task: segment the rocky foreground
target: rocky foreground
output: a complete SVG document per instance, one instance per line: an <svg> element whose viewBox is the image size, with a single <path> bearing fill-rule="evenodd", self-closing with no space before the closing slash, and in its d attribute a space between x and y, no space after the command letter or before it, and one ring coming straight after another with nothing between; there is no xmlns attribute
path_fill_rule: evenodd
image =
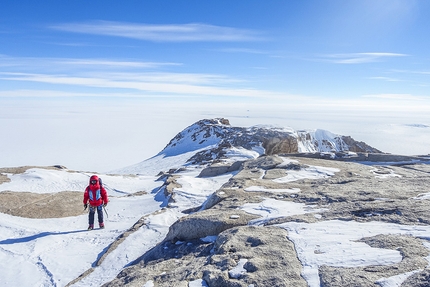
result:
<svg viewBox="0 0 430 287"><path fill-rule="evenodd" d="M202 171L201 176L212 176L237 169L237 174L208 199L203 206L188 211L189 215L182 218L172 225L166 239L121 272L116 279L103 286L187 286L191 282L202 278L208 286L325 286L396 286L380 279L404 277L400 286L430 286L429 248L430 232L430 165L421 162L426 158L416 158L422 163L415 163L409 159L383 155L376 156L364 155L368 160L398 161L393 165L366 165L347 160L339 161L316 158L276 155L260 157L256 159L230 165L215 164ZM357 261L357 267L341 267L321 264L318 268L318 282L308 283L303 258L299 258L297 241L292 240L293 235L284 225L293 224L314 224L323 222L368 223L381 223L401 225L405 228L422 226L423 231L418 237L410 233L383 233L368 237L359 237L357 241L372 247L399 251L400 261L394 264L362 266ZM248 204L259 203L271 199L305 205L305 213L289 215L282 215L266 219L238 208ZM315 166L324 167L334 171L332 175L282 182L277 179L308 170ZM175 180L179 175L172 173L165 176L165 193L170 193L174 201L174 191L178 184ZM309 246L313 255L325 254L322 240L321 245ZM279 190L290 192L273 192Z"/></svg>

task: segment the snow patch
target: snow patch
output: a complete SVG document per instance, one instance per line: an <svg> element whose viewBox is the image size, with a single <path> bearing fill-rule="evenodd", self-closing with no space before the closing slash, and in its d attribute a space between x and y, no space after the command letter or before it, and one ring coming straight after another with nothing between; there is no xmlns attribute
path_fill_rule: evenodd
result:
<svg viewBox="0 0 430 287"><path fill-rule="evenodd" d="M323 167L317 166L308 166L310 167L303 168L299 170L289 170L287 171L287 175L283 177L275 179L272 181L279 183L284 183L305 179L314 179L325 178L335 175L333 174L340 171L340 170L336 168Z"/></svg>
<svg viewBox="0 0 430 287"><path fill-rule="evenodd" d="M188 287L208 287L207 283L205 283L207 282L201 279L197 279L197 280L192 281L188 283Z"/></svg>
<svg viewBox="0 0 430 287"><path fill-rule="evenodd" d="M416 273L421 271L423 270L416 270L409 272L402 274L401 274L387 278L382 278L376 281L375 284L377 284L381 286L382 287L398 287L402 285L402 284L407 278Z"/></svg>
<svg viewBox="0 0 430 287"><path fill-rule="evenodd" d="M281 189L268 189L262 186L251 186L246 188L245 187L244 191L251 192L264 192L283 193L296 193L300 192L300 190L299 188Z"/></svg>
<svg viewBox="0 0 430 287"><path fill-rule="evenodd" d="M247 203L239 208L251 214L260 215L262 218L251 221L251 224L259 225L264 223L269 220L281 217L297 215L309 213L320 212L325 211L322 209L316 209L308 205L301 203L294 203L296 202L278 200L270 198L266 198L263 202L257 203Z"/></svg>
<svg viewBox="0 0 430 287"><path fill-rule="evenodd" d="M237 279L241 277L242 276L247 273L247 271L244 267L244 265L249 261L246 259L240 259L236 267L229 271L229 277L232 278Z"/></svg>
<svg viewBox="0 0 430 287"><path fill-rule="evenodd" d="M219 236L205 236L207 237L200 238L200 240L206 243L211 243L215 242L218 237Z"/></svg>

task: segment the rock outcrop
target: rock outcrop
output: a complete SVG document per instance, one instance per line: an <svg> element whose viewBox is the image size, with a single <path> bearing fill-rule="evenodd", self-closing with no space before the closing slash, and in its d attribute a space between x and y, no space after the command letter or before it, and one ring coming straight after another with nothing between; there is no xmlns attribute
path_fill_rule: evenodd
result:
<svg viewBox="0 0 430 287"><path fill-rule="evenodd" d="M298 142L297 138L296 138L292 136L287 136L283 138L274 137L266 139L265 138L262 144L262 145L265 149L265 153L266 155L270 155L286 153L298 153L299 151Z"/></svg>
<svg viewBox="0 0 430 287"><path fill-rule="evenodd" d="M149 282L155 286L186 286L196 280L204 280L208 286L334 286L389 286L383 280L397 276L406 276L402 286L428 286L429 271L430 197L430 165L410 162L400 162L395 166L372 166L351 162L303 157L263 156L256 159L242 162L237 173L205 202L198 211L182 218L172 225L164 241L142 256L133 264L122 271L117 278L104 286L144 286ZM399 262L391 264L343 267L327 264L323 264L317 268L319 283L309 283L304 267L305 261L300 252L302 247L294 239L289 228L298 224L305 230L316 224L339 222L359 224L387 224L409 228L420 226L429 232L423 235L387 233L359 237L356 241L373 248L391 250L400 254ZM257 212L271 212L264 204L265 199L280 204L288 203L303 208L303 212L292 212L270 217L247 213L243 210L243 206L256 205ZM317 168L321 168L314 177L292 178ZM307 252L318 255L326 252L323 245Z"/></svg>
<svg viewBox="0 0 430 287"><path fill-rule="evenodd" d="M266 126L256 126L248 128L231 126L229 120L222 118L201 120L188 127L176 135L160 153L168 156L173 155L187 151L193 151L206 148L205 150L198 152L189 159L189 162L193 164L205 164L226 158L226 153L233 148L241 148L249 150L261 155L270 155L286 153L301 153L310 152L314 153L323 152L345 152L349 151L353 152L380 153L381 151L368 145L365 143L356 141L349 136L336 135L324 130L304 131L298 131L288 128L278 128Z"/></svg>

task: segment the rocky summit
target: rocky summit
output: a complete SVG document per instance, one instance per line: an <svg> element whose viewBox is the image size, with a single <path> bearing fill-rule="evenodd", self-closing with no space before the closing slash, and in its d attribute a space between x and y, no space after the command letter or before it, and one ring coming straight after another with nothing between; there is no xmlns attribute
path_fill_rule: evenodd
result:
<svg viewBox="0 0 430 287"><path fill-rule="evenodd" d="M328 132L319 130L313 132L297 131L261 127L247 128L232 128L227 119L201 120L178 134L160 154L172 154L208 147L189 158L192 163L206 164L199 177L214 177L231 172L235 174L201 205L184 211L186 215L172 225L163 241L141 256L118 274L117 278L103 286L230 286L234 287L285 286L430 286L430 174L429 157L412 157L384 154L374 148L345 136L336 136ZM175 202L175 191L180 189L181 169L163 175L165 193L171 204ZM259 157L239 161L224 161L232 147L264 151ZM190 142L195 146L184 145Z"/></svg>
<svg viewBox="0 0 430 287"><path fill-rule="evenodd" d="M224 118L218 118L214 119L206 119L199 121L185 129L174 137L164 149L159 153L167 155L172 155L188 151L206 148L205 150L197 153L190 160L190 162L202 164L215 159L225 159L230 148L234 147L238 147L268 155L284 153L347 152L382 153L377 149L372 147L363 142L359 142L348 136L336 135L330 132L321 129L310 131L303 130L299 131L288 128L281 128L266 126L255 126L248 128L231 126L229 120Z"/></svg>

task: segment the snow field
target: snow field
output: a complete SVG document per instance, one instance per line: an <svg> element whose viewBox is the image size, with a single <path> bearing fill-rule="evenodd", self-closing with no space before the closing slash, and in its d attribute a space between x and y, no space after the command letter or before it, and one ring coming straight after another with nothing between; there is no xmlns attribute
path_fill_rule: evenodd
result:
<svg viewBox="0 0 430 287"><path fill-rule="evenodd" d="M86 231L88 214L72 217L53 219L29 219L0 214L1 223L0 228L0 242L1 254L6 256L7 260L1 262L21 262L28 262L28 270L24 270L29 276L17 276L16 272L24 267L16 269L9 268L10 281L3 281L4 286L30 286L34 284L24 285L28 277L41 279L38 280L45 283L40 286L57 285L61 286L66 284L94 265L97 259L103 252L105 248L121 234L130 227L142 216L153 212L159 209L159 203L155 202L151 194L137 197L110 198L111 201L106 208L109 214L109 218L105 216L106 230Z"/></svg>
<svg viewBox="0 0 430 287"><path fill-rule="evenodd" d="M110 201L106 208L110 217L105 216L106 229L86 231L88 217L86 213L80 216L54 219L30 219L0 214L0 286L64 286L92 267L95 270L82 280L71 286L99 286L114 279L121 269L163 240L172 224L184 214L180 213L183 209L202 205L207 198L232 176L232 174L211 178L196 178L202 168L190 168L178 182L183 186L175 191L175 206L160 212L162 203L155 199L157 193L163 183L154 176L126 176L100 175L108 192ZM20 175L8 175L11 181L0 185L0 191L9 190L20 192L27 191L38 193L52 193L67 190L84 190L92 173L77 173L64 170L49 170L41 168L33 168ZM142 216L146 216L145 225L130 235L113 251L107 255L99 267L95 267L96 263L114 240L137 222ZM168 160L168 164L182 165L188 155L181 155ZM136 196L127 196L139 191L146 191L147 194Z"/></svg>

